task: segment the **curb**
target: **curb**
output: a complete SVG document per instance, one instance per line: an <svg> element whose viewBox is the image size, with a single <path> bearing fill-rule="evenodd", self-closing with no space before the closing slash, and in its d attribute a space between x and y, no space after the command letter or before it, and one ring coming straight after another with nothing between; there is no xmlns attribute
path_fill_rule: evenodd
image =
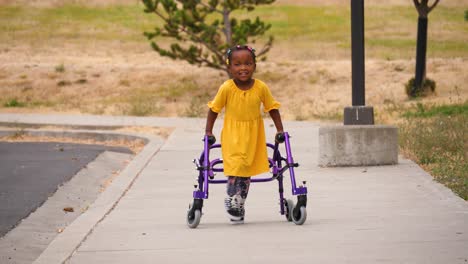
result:
<svg viewBox="0 0 468 264"><path fill-rule="evenodd" d="M23 135L63 137L81 139L93 139L98 141L115 140L142 140L146 143L143 148L121 172L119 175L94 202L87 211L82 214L59 234L56 237L33 263L38 264L62 263L68 260L97 225L113 210L120 200L131 187L141 172L149 162L159 151L164 142L162 138L155 136L127 133L109 133L109 131L74 130L62 131L32 130L11 130L0 130L0 136L10 136L19 133Z"/></svg>
<svg viewBox="0 0 468 264"><path fill-rule="evenodd" d="M109 131L93 130L60 130L62 131L35 129L23 129L19 130L15 129L2 129L0 132L0 137L11 136L18 136L27 135L40 137L41 136L63 138L81 139L82 140L90 139L98 141L103 142L111 140L126 140L130 141L141 140L147 145L151 140L156 138L156 136L142 135L122 132L116 133L110 133Z"/></svg>

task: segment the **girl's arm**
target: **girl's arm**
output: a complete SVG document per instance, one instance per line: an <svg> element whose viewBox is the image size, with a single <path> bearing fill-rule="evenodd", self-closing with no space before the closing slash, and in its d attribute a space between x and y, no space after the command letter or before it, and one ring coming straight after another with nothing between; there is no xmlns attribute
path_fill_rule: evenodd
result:
<svg viewBox="0 0 468 264"><path fill-rule="evenodd" d="M212 132L215 121L217 119L218 113L214 112L210 109L209 108L207 118L205 131L205 135L212 136L213 136L213 134Z"/></svg>
<svg viewBox="0 0 468 264"><path fill-rule="evenodd" d="M273 109L269 111L269 113L275 125L278 134L279 133L283 133L283 126L280 113L278 109Z"/></svg>

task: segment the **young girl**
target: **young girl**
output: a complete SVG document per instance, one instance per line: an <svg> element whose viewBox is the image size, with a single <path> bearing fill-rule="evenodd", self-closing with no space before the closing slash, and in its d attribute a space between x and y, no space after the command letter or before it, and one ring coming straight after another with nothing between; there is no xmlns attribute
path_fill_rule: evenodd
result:
<svg viewBox="0 0 468 264"><path fill-rule="evenodd" d="M259 174L269 171L264 125L260 109L262 103L264 112L268 112L273 120L277 130L277 134L284 132L279 111L280 103L275 100L266 84L257 79L253 79L252 76L256 68L256 58L255 51L251 47L238 45L227 50L227 63L229 72L232 78L221 85L213 101L208 102L209 108L206 125L206 135L212 136L212 129L218 114L225 107L225 115L221 138L224 173L228 178L227 187L227 196L225 200L225 208L232 223L243 223L245 213L244 203L248 193L250 182L250 177Z"/></svg>

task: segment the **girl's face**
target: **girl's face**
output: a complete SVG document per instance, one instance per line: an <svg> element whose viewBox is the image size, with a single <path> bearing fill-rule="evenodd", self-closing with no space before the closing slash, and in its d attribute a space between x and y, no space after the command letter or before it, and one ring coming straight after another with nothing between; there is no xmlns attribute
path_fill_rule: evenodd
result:
<svg viewBox="0 0 468 264"><path fill-rule="evenodd" d="M250 81L255 70L256 66L254 60L250 51L246 50L237 50L232 52L229 68L232 78L240 81L245 82Z"/></svg>

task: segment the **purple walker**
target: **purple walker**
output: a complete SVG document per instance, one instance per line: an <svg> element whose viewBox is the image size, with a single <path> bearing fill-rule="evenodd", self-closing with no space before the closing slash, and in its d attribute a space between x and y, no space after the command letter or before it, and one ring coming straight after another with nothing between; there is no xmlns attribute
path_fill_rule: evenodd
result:
<svg viewBox="0 0 468 264"><path fill-rule="evenodd" d="M294 163L291 153L291 148L289 140L289 134L285 131L283 134L279 134L276 141L285 143L286 157L281 156L278 142L274 144L267 143L267 147L273 149L273 155L269 160L272 176L267 178L262 178L252 177L250 182L267 182L277 180L279 189L280 214L285 216L288 221L292 221L297 225L302 225L306 220L307 189L305 186L306 182L304 180L303 185L297 187L294 172L294 167L299 167L298 163ZM189 209L187 213L187 225L191 228L196 228L200 222L202 214L203 200L208 198L208 194L209 184L227 184L227 179L218 180L214 179L214 172L223 172L223 168L215 168L215 166L223 163L222 159L218 158L210 161L210 149L220 148L221 144L214 144L216 140L215 137L211 137L205 136L204 140L204 150L199 159L193 160L199 173L198 182L195 186L195 190L193 193L193 202L189 205ZM298 196L296 206L293 201L289 199L285 199L283 195L284 191L283 186L283 173L289 171L291 181L292 195Z"/></svg>

